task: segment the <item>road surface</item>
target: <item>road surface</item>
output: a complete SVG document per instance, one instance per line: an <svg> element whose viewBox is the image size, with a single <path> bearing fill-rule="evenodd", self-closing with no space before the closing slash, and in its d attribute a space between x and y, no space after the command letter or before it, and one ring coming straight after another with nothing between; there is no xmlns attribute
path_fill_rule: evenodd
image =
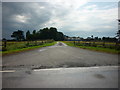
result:
<svg viewBox="0 0 120 90"><path fill-rule="evenodd" d="M3 75L3 88L118 88L118 67L114 66L105 66L101 67L93 67L87 68L89 67L69 68L61 68L47 69L43 69L27 71L14 71L4 72Z"/></svg>
<svg viewBox="0 0 120 90"><path fill-rule="evenodd" d="M118 86L118 66L117 68L118 62L118 57L117 55L104 53L87 50L74 47L67 46L66 44L57 42L59 43L55 44L57 45L37 49L30 51L20 53L3 57L2 59L3 69L2 80L2 84L3 88L26 88L24 87L31 88L106 88L104 87L111 88L117 88Z"/></svg>
<svg viewBox="0 0 120 90"><path fill-rule="evenodd" d="M92 51L87 50L74 47L67 46L66 44L57 42L59 43L55 44L57 45L42 48L30 51L29 51L7 56L4 56L2 59L3 69L22 68L49 68L66 67L80 67L97 66L107 66L112 65L116 66L118 63L118 55L104 53Z"/></svg>

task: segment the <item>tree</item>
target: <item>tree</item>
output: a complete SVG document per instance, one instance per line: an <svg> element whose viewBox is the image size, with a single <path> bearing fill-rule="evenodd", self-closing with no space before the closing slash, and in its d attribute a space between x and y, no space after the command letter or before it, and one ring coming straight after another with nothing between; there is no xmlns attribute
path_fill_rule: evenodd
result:
<svg viewBox="0 0 120 90"><path fill-rule="evenodd" d="M120 41L120 30L117 31L117 36L115 37L118 37L118 41Z"/></svg>
<svg viewBox="0 0 120 90"><path fill-rule="evenodd" d="M117 31L117 36L115 37L118 37L118 42L120 42L120 30ZM118 19L118 25L120 25L120 19Z"/></svg>
<svg viewBox="0 0 120 90"><path fill-rule="evenodd" d="M48 39L60 40L64 40L64 36L65 37L63 33L62 32L58 32L57 30L58 29L54 27L46 28L48 27L38 30L40 31L33 30L32 34L31 35L29 29L26 33L26 40L41 40L39 39L43 40Z"/></svg>
<svg viewBox="0 0 120 90"><path fill-rule="evenodd" d="M33 30L33 34L36 34L36 30Z"/></svg>
<svg viewBox="0 0 120 90"><path fill-rule="evenodd" d="M19 31L14 31L11 36L11 37L16 39L17 41L21 41L25 39L24 36L24 32L21 30L17 30Z"/></svg>
<svg viewBox="0 0 120 90"><path fill-rule="evenodd" d="M93 35L90 36L93 38Z"/></svg>
<svg viewBox="0 0 120 90"><path fill-rule="evenodd" d="M104 37L102 37L102 39L104 42L106 38Z"/></svg>
<svg viewBox="0 0 120 90"><path fill-rule="evenodd" d="M93 39L97 41L97 40L100 38L96 37Z"/></svg>
<svg viewBox="0 0 120 90"><path fill-rule="evenodd" d="M26 33L26 40L31 40L31 35L29 29Z"/></svg>
<svg viewBox="0 0 120 90"><path fill-rule="evenodd" d="M51 27L50 28L51 39L57 40L57 28Z"/></svg>
<svg viewBox="0 0 120 90"><path fill-rule="evenodd" d="M56 28L52 27L51 26L49 30L49 28L46 28L40 29L39 33L40 31L40 35L41 39L52 39L57 40L57 33L58 33Z"/></svg>
<svg viewBox="0 0 120 90"><path fill-rule="evenodd" d="M57 35L57 36L56 40L59 41L63 41L64 39L64 34L62 32L58 32Z"/></svg>
<svg viewBox="0 0 120 90"><path fill-rule="evenodd" d="M40 35L41 39L49 39L49 35L50 37L49 33L49 29L47 28L42 28L44 29L40 29Z"/></svg>
<svg viewBox="0 0 120 90"><path fill-rule="evenodd" d="M33 30L32 36L32 40L36 40L37 38L36 34L36 30Z"/></svg>

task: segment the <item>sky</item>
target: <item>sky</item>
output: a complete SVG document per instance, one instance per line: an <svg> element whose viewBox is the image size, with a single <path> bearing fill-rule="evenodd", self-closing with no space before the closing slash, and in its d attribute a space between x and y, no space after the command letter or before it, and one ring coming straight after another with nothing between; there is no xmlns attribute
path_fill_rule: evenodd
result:
<svg viewBox="0 0 120 90"><path fill-rule="evenodd" d="M24 31L24 33L28 30L30 30L32 32L34 30L39 30L46 27L56 27L58 31L63 32L65 35L70 36L82 37L84 38L89 37L92 35L95 37L115 37L115 33L117 32L118 28L118 21L117 23L118 15L118 2L92 2L89 0L51 0L53 1L48 0L47 2L2 2L2 33L3 31L2 37L5 38L9 39L12 37L10 37L13 31L22 30Z"/></svg>

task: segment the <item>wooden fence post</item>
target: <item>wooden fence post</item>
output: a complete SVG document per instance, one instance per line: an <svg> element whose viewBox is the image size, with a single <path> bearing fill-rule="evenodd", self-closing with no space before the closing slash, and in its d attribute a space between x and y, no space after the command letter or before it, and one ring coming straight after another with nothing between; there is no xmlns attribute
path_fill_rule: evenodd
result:
<svg viewBox="0 0 120 90"><path fill-rule="evenodd" d="M4 43L4 47L5 49L7 45L7 41L5 39Z"/></svg>
<svg viewBox="0 0 120 90"><path fill-rule="evenodd" d="M7 46L7 40L5 39L3 39L3 46L2 50L5 51L8 49L6 48Z"/></svg>
<svg viewBox="0 0 120 90"><path fill-rule="evenodd" d="M74 40L74 44L75 46L75 42Z"/></svg>
<svg viewBox="0 0 120 90"><path fill-rule="evenodd" d="M27 41L27 46L29 46L29 41Z"/></svg>
<svg viewBox="0 0 120 90"><path fill-rule="evenodd" d="M103 42L103 47L105 47L105 42Z"/></svg>
<svg viewBox="0 0 120 90"><path fill-rule="evenodd" d="M44 43L42 39L42 45Z"/></svg>

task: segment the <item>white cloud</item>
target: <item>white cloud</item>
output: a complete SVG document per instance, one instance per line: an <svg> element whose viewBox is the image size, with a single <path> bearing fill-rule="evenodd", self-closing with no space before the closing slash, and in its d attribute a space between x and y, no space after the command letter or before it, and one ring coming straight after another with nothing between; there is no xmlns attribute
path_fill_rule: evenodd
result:
<svg viewBox="0 0 120 90"><path fill-rule="evenodd" d="M30 19L28 16L20 15L14 15L13 18L18 22L23 23L27 23L27 20Z"/></svg>
<svg viewBox="0 0 120 90"><path fill-rule="evenodd" d="M105 25L107 26L103 26L103 28L109 29L113 28L113 26L109 26Z"/></svg>
<svg viewBox="0 0 120 90"><path fill-rule="evenodd" d="M101 31L103 28L103 30L108 29L114 29L115 27L116 26L111 26L111 23L116 22L116 20L118 17L117 18L118 13L118 9L117 8L101 9L96 5L91 5L84 7L84 9L82 8L83 9L78 9L77 10L76 5L74 9L70 8L66 10L70 11L70 12L63 17L61 17L63 18L59 17L53 15L54 18L50 18L52 19L46 24L50 26L52 25L57 27L59 28L63 27L61 28L69 28L66 30L71 31L90 31L99 30L101 27ZM57 10L56 8L56 12L57 14ZM60 8L62 8L65 6L63 5L64 6ZM65 9L63 9L64 10L65 12ZM61 12L60 10L59 13Z"/></svg>
<svg viewBox="0 0 120 90"><path fill-rule="evenodd" d="M83 9L96 9L98 7L95 5L89 5L91 6L87 6Z"/></svg>
<svg viewBox="0 0 120 90"><path fill-rule="evenodd" d="M75 9L80 7L81 6L85 4L89 1L91 0L49 0L49 4L50 3L54 5L59 5L64 7L69 8Z"/></svg>
<svg viewBox="0 0 120 90"><path fill-rule="evenodd" d="M6 16L3 18L7 17L12 16L13 21L9 18L4 20L5 23L9 19L14 22L11 23L15 25L12 25L10 24L6 26L14 26L14 28L19 27L21 28L22 26L31 30L34 29L39 30L40 28L49 27L57 27L59 31L68 32L79 32L102 32L106 31L113 30L117 27L113 25L115 25L116 24L118 16L118 9L117 7L115 8L110 7L109 6L109 4L104 6L105 10L102 6L102 10L97 4L87 4L89 3L87 2L91 0L52 0L53 1L49 0L45 3L46 2L36 3L20 3L22 4L17 3L17 5L15 4L8 5L8 8L6 7L3 8L7 8L4 12ZM109 7L108 9L106 7ZM10 15L7 14L11 13L10 14Z"/></svg>

